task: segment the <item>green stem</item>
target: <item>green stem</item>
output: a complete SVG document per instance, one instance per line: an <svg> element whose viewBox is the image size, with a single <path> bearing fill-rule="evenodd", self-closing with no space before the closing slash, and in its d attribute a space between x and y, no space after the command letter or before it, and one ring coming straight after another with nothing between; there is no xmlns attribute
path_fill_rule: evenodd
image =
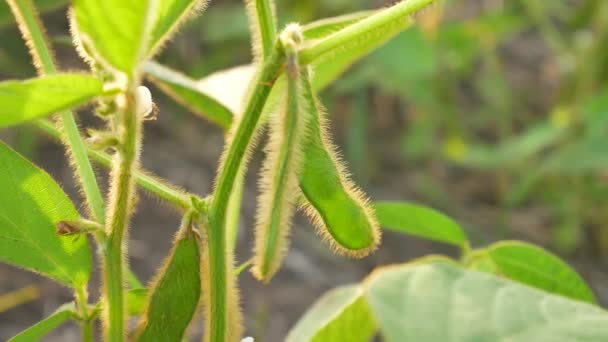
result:
<svg viewBox="0 0 608 342"><path fill-rule="evenodd" d="M368 35L372 32L382 32L384 27L396 25L407 25L405 20L407 16L419 10L433 2L435 0L404 0L384 10L378 12L370 16L340 30L324 38L314 42L301 48L299 52L301 64L308 64L322 55L331 51L342 48L348 45L352 45L359 41L373 39L375 38Z"/></svg>
<svg viewBox="0 0 608 342"><path fill-rule="evenodd" d="M274 43L276 39L276 27L272 3L268 0L256 0L255 3L257 18L259 28L263 51L263 60L267 60L272 53Z"/></svg>
<svg viewBox="0 0 608 342"><path fill-rule="evenodd" d="M105 340L112 342L122 342L124 338L125 325L124 278L125 271L124 262L126 251L124 242L130 217L135 203L135 180L134 173L139 159L141 128L140 118L136 110L135 86L131 85L125 93L118 96L124 96L126 105L116 113L119 124L117 132L120 136L120 145L117 153L114 157L111 178L111 190L109 196L109 210L106 222L106 232L108 236L104 252L104 298L106 302L106 316L104 320L104 326Z"/></svg>
<svg viewBox="0 0 608 342"><path fill-rule="evenodd" d="M105 210L103 198L94 173L87 155L85 146L82 140L75 120L71 111L60 112L60 117L62 129L61 139L65 146L74 164L76 171L75 173L82 189L87 203L93 218L102 224L105 217ZM23 36L30 50L31 55L39 74L56 74L56 69L52 51L46 40L44 29L30 0L9 0L8 2L16 18Z"/></svg>
<svg viewBox="0 0 608 342"><path fill-rule="evenodd" d="M80 320L82 337L82 342L93 342L93 321L90 316L88 305L88 295L87 291L85 287L82 287L76 290L77 304L77 308L79 312L80 316Z"/></svg>
<svg viewBox="0 0 608 342"><path fill-rule="evenodd" d="M142 188L169 202L178 208L184 210L188 210L191 206L191 202L190 198L195 195L183 192L178 187L158 178L148 175L145 171L137 170L135 174L138 185ZM60 139L60 132L50 121L43 119L34 122L34 126L55 139ZM87 146L86 151L90 157L106 167L111 167L112 157L106 153L95 150Z"/></svg>
<svg viewBox="0 0 608 342"><path fill-rule="evenodd" d="M282 49L277 43L270 57L264 63L255 80L255 88L249 93L244 112L233 130L232 139L226 150L216 181L216 186L209 209L209 217L210 229L208 229L209 266L210 290L210 310L213 314L209 317L210 341L215 342L221 342L225 341L227 322L227 307L228 277L234 277L229 268L225 227L226 225L227 207L239 169L245 164L253 135L255 131L265 103L276 80L281 70L283 58Z"/></svg>

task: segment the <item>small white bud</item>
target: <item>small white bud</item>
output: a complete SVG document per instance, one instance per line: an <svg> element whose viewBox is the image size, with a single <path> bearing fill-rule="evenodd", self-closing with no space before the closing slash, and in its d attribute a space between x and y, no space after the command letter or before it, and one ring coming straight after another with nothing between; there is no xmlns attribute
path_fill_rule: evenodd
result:
<svg viewBox="0 0 608 342"><path fill-rule="evenodd" d="M153 105L151 93L147 87L143 86L138 86L135 93L136 107L136 112L138 116L145 117L153 111Z"/></svg>
<svg viewBox="0 0 608 342"><path fill-rule="evenodd" d="M242 339L241 342L254 342L254 338L252 337L246 337Z"/></svg>

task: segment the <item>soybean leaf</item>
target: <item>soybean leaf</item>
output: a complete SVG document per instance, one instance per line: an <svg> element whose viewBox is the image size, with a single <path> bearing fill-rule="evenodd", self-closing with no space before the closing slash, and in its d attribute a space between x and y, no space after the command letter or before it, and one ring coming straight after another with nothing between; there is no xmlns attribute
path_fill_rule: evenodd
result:
<svg viewBox="0 0 608 342"><path fill-rule="evenodd" d="M214 98L200 90L198 84L193 80L179 73L159 64L153 62L149 62L144 65L144 69L148 74L149 78L164 92L189 109L194 113L215 123L226 130L230 127L233 115L230 109Z"/></svg>
<svg viewBox="0 0 608 342"><path fill-rule="evenodd" d="M566 263L556 256L541 248L527 243L516 241L504 241L492 245L475 253L471 260L471 268L497 274L546 291L586 302L595 303L595 296L580 275Z"/></svg>
<svg viewBox="0 0 608 342"><path fill-rule="evenodd" d="M0 82L0 117L0 127L13 125L54 113L61 110L81 105L103 93L103 85L99 80L91 76L79 74L58 74L29 79L24 81L8 81Z"/></svg>
<svg viewBox="0 0 608 342"><path fill-rule="evenodd" d="M466 235L458 224L450 218L430 208L404 202L375 202L375 212L381 226L385 228L399 232L413 235L462 247L468 244Z"/></svg>
<svg viewBox="0 0 608 342"><path fill-rule="evenodd" d="M155 12L155 19L150 38L149 45L151 51L155 51L176 31L180 24L196 14L197 10L204 8L207 4L208 0L161 0Z"/></svg>
<svg viewBox="0 0 608 342"><path fill-rule="evenodd" d="M56 232L56 224L61 221L76 221L80 216L67 196L48 174L18 154L6 145L0 142L0 168L2 176L0 180L0 237L0 261L43 274L69 286L76 288L86 284L89 278L92 266L91 254L86 236L59 236Z"/></svg>
<svg viewBox="0 0 608 342"><path fill-rule="evenodd" d="M328 341L343 341L360 342L369 341L376 331L376 325L363 296L363 289L357 285L338 287L326 293L311 307L290 331L286 339L287 342L304 342L313 341L317 342Z"/></svg>
<svg viewBox="0 0 608 342"><path fill-rule="evenodd" d="M67 4L69 0L34 0L33 2L36 9L42 13L56 9L61 7ZM8 4L7 1L2 1L0 4L0 28L6 25L13 23L15 20Z"/></svg>
<svg viewBox="0 0 608 342"><path fill-rule="evenodd" d="M85 50L90 56L106 65L110 65L121 71L131 75L134 70L145 57L149 40L150 26L147 22L157 9L154 5L157 1L149 0L128 1L118 0L74 0L73 5L76 28L75 32L78 36Z"/></svg>
<svg viewBox="0 0 608 342"><path fill-rule="evenodd" d="M141 318L135 340L140 341L155 341L180 342L186 329L198 305L201 289L199 243L197 234L189 228L180 230L180 235L177 239L171 252L150 288L150 292L145 311Z"/></svg>
<svg viewBox="0 0 608 342"><path fill-rule="evenodd" d="M44 336L68 320L77 318L75 306L73 303L68 303L57 309L54 313L30 327L11 338L6 342L23 342L40 341Z"/></svg>
<svg viewBox="0 0 608 342"><path fill-rule="evenodd" d="M366 281L366 300L386 341L436 341L449 342L472 341L548 342L585 341L608 341L608 313L594 306L548 293L484 273L468 271L450 263L443 263L395 266L377 270Z"/></svg>
<svg viewBox="0 0 608 342"><path fill-rule="evenodd" d="M149 291L145 288L139 288L135 289L128 290L127 295L127 311L129 315L134 316L140 315L144 311Z"/></svg>

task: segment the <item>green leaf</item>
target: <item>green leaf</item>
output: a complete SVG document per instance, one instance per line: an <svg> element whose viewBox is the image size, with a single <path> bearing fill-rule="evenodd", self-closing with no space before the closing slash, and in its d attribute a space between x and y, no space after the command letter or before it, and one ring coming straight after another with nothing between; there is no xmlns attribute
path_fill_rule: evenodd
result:
<svg viewBox="0 0 608 342"><path fill-rule="evenodd" d="M608 341L608 313L594 306L548 293L484 273L467 271L451 263L442 262L429 264L408 264L383 268L374 272L366 281L366 299L385 340L402 342L415 341L443 342L486 341L534 342L601 341Z"/></svg>
<svg viewBox="0 0 608 342"><path fill-rule="evenodd" d="M106 66L110 65L130 76L147 54L147 49L150 39L149 35L150 31L149 17L153 16L157 9L153 0L124 1L120 0L74 0L73 5L76 28L75 32L78 36L84 49L88 55Z"/></svg>
<svg viewBox="0 0 608 342"><path fill-rule="evenodd" d="M36 9L42 13L54 10L63 6L67 4L69 0L34 0L33 2ZM8 4L7 1L2 1L0 4L0 29L4 26L15 22L15 20Z"/></svg>
<svg viewBox="0 0 608 342"><path fill-rule="evenodd" d="M405 202L377 202L375 205L375 212L381 226L399 232L409 234L436 241L438 241L462 247L468 245L467 237L461 227L454 221L450 218L432 209Z"/></svg>
<svg viewBox="0 0 608 342"><path fill-rule="evenodd" d="M8 81L0 82L0 123L0 127L10 126L51 114L55 112L84 104L103 93L103 85L99 80L88 75L76 74L57 74L30 79L23 81Z"/></svg>
<svg viewBox="0 0 608 342"><path fill-rule="evenodd" d="M147 288L139 288L135 289L127 290L127 311L130 316L137 316L141 314L145 309L149 291Z"/></svg>
<svg viewBox="0 0 608 342"><path fill-rule="evenodd" d="M135 340L140 341L156 341L177 342L181 341L185 331L197 308L201 291L199 243L197 234L189 227L185 227L180 233L168 258L150 287L150 292L145 312L141 317Z"/></svg>
<svg viewBox="0 0 608 342"><path fill-rule="evenodd" d="M326 293L311 307L290 331L286 339L287 342L304 342L313 341L317 342L328 341L343 341L358 342L369 341L374 334L376 329L375 323L363 296L363 289L357 285L338 287Z"/></svg>
<svg viewBox="0 0 608 342"><path fill-rule="evenodd" d="M194 113L215 123L227 131L232 121L233 114L231 110L211 96L202 91L195 81L185 76L162 65L153 62L149 62L144 65L144 69L148 74L149 78L164 92Z"/></svg>
<svg viewBox="0 0 608 342"><path fill-rule="evenodd" d="M75 306L73 303L68 303L57 309L54 313L30 327L11 338L6 342L24 342L39 341L50 332L68 320L77 318Z"/></svg>
<svg viewBox="0 0 608 342"><path fill-rule="evenodd" d="M61 221L76 221L79 217L78 213L68 197L49 175L15 152L6 145L0 142L0 169L2 173L0 180L0 237L0 261L43 274L69 286L77 288L87 283L91 272L92 264L91 254L86 236L60 236L56 234L56 224Z"/></svg>
<svg viewBox="0 0 608 342"><path fill-rule="evenodd" d="M597 302L593 293L579 274L566 263L556 256L541 248L527 243L516 241L504 241L492 245L487 248L474 252L471 258L471 268L492 273L509 278L528 285L553 293L558 294L574 299L593 303Z"/></svg>
<svg viewBox="0 0 608 342"><path fill-rule="evenodd" d="M206 7L208 0L161 0L156 11L156 18L151 33L149 44L150 50L153 52L161 47L165 41L169 39L182 23L188 20L192 16L196 15L197 9L201 9Z"/></svg>

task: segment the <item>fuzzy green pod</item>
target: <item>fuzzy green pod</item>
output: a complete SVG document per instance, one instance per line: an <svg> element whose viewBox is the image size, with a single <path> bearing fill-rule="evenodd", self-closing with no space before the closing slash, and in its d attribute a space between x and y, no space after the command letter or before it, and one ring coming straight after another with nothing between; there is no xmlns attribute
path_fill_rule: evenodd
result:
<svg viewBox="0 0 608 342"><path fill-rule="evenodd" d="M192 229L189 224L180 230L171 252L150 287L150 292L144 313L141 317L135 336L134 341L153 341L180 342L197 308L201 292L200 261L199 247L200 239L197 232Z"/></svg>
<svg viewBox="0 0 608 342"><path fill-rule="evenodd" d="M305 212L312 220L319 234L337 253L355 257L365 257L379 245L381 237L379 226L375 218L373 210L366 195L350 179L345 168L339 158L327 132L327 125L324 118L325 113L315 96L308 74L304 81L305 85L302 94L310 112L309 133L304 146L304 160L299 176L299 184L305 198L303 205Z"/></svg>
<svg viewBox="0 0 608 342"><path fill-rule="evenodd" d="M302 104L299 99L300 87L300 71L296 48L297 44L301 41L301 31L299 25L291 24L281 35L281 40L285 48L287 63L286 71L287 77L287 92L282 110L270 119L270 131L269 140L266 146L266 156L260 178L261 193L259 198L256 222L254 257L252 271L255 277L262 281L267 281L277 272L287 248L287 240L295 207L298 191L297 171L300 167L302 159L302 143L305 137L307 121L306 115L307 111L302 109Z"/></svg>

